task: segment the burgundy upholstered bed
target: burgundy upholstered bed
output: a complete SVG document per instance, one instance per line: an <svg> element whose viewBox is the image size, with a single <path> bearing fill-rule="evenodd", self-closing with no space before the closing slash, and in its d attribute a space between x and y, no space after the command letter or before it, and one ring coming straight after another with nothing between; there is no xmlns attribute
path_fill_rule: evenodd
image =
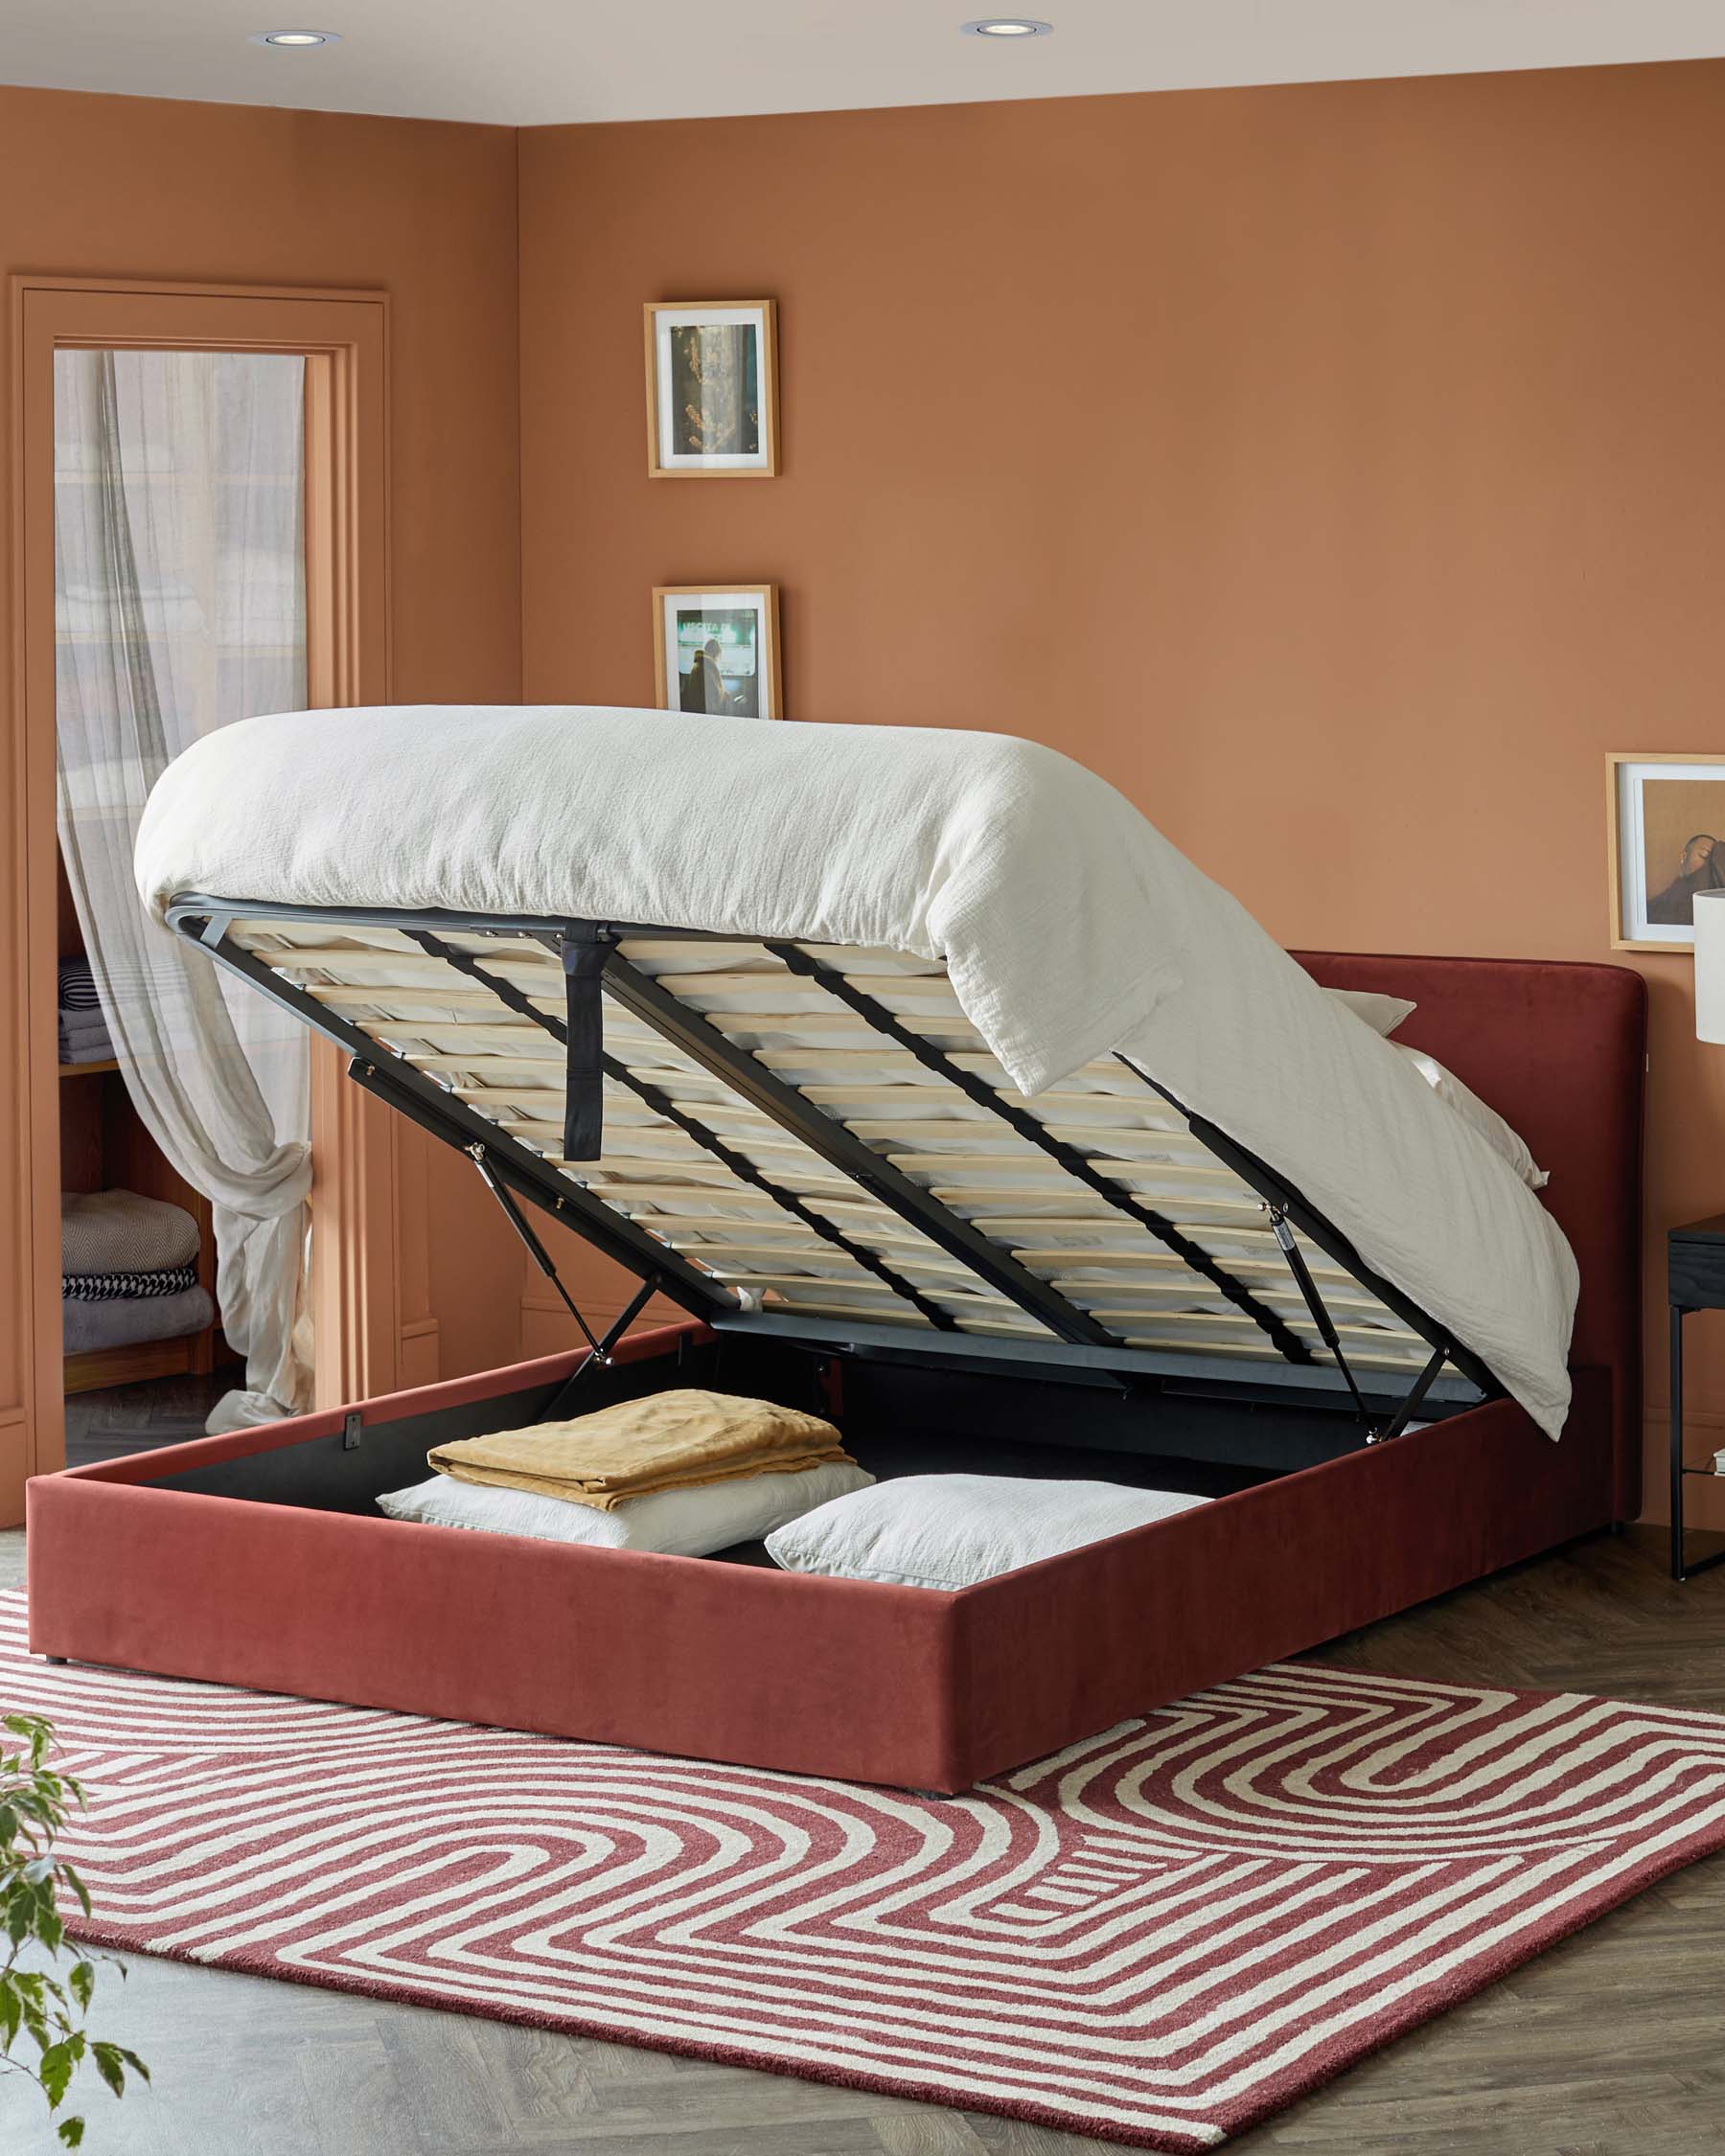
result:
<svg viewBox="0 0 1725 2156"><path fill-rule="evenodd" d="M39 1653L785 1770L954 1792L1159 1705L1635 1514L1639 1504L1640 1166L1645 992L1638 975L1605 966L1309 954L1301 962L1323 984L1406 995L1419 1006L1398 1037L1438 1056L1521 1132L1552 1177L1545 1197L1580 1261L1574 1408L1559 1444L1500 1395L1380 1442L1247 1385L1177 1387L887 1352L847 1352L840 1326L825 1348L689 1324L627 1340L609 1368L587 1365L588 1405L678 1382L799 1398L818 1384L864 1465L1092 1474L1210 1491L1220 1502L953 1594L775 1571L752 1549L695 1560L564 1546L390 1521L375 1511L376 1495L417 1478L429 1443L535 1419L583 1360L564 1356L362 1404L357 1431L340 1411L35 1479L29 1488L31 1643Z"/></svg>

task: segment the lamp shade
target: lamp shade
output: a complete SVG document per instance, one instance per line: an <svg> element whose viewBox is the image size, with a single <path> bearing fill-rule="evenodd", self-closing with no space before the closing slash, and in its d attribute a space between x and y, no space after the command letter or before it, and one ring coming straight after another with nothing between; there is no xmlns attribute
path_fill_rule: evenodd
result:
<svg viewBox="0 0 1725 2156"><path fill-rule="evenodd" d="M1725 1044L1725 888L1699 892L1694 897L1696 1024L1696 1037L1705 1042Z"/></svg>

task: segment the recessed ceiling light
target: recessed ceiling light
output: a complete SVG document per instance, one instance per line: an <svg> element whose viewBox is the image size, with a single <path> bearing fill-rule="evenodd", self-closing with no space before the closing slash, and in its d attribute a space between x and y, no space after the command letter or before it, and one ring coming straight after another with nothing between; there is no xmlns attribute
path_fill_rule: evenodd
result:
<svg viewBox="0 0 1725 2156"><path fill-rule="evenodd" d="M267 47L296 49L319 47L340 42L340 34L308 30L280 30L267 33L253 34L250 42Z"/></svg>
<svg viewBox="0 0 1725 2156"><path fill-rule="evenodd" d="M964 34L981 37L1001 38L1027 38L1051 34L1053 26L1049 23L1030 18L983 18L966 22L960 26Z"/></svg>

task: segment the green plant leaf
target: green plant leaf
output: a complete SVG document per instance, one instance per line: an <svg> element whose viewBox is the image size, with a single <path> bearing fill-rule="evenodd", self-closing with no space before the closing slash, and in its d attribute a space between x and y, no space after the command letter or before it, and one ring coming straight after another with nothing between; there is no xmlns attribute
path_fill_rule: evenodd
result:
<svg viewBox="0 0 1725 2156"><path fill-rule="evenodd" d="M58 1868L60 1880L71 1889L84 1915L88 1917L92 1912L91 1898L81 1878L70 1863L63 1863Z"/></svg>
<svg viewBox="0 0 1725 2156"><path fill-rule="evenodd" d="M42 2053L37 2071L51 2111L57 2108L66 2093L75 2061L71 2047L65 2043L55 2043Z"/></svg>
<svg viewBox="0 0 1725 2156"><path fill-rule="evenodd" d="M120 2045L90 2039L80 2023L93 2004L98 1963L111 1957L77 1955L61 1983L46 1967L19 1968L19 1951L33 1942L57 1958L66 1945L66 1928L59 1907L62 1886L88 1916L92 1898L75 1868L58 1858L52 1846L72 1806L85 1802L80 1784L46 1766L54 1736L50 1725L34 1716L5 1715L2 1726L26 1748L0 1757L0 2072L10 2065L33 2072L10 2055L19 2035L29 2035L39 2054L33 2071L51 2112L58 2111L81 2062L93 2058L103 2081L117 2097L124 2092L128 2072L148 2082L150 2073L136 2053ZM60 2145L78 2148L85 2136L81 2117L56 2122Z"/></svg>

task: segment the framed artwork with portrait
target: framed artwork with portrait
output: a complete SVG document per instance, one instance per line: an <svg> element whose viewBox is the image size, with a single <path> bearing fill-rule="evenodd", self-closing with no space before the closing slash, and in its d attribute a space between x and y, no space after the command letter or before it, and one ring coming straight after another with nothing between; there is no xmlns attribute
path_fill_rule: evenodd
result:
<svg viewBox="0 0 1725 2156"><path fill-rule="evenodd" d="M1612 948L1689 952L1694 947L1693 900L1698 891L1725 887L1725 756L1622 755L1608 757L1608 819Z"/></svg>
<svg viewBox="0 0 1725 2156"><path fill-rule="evenodd" d="M777 719L781 714L777 586L770 585L723 585L658 587L653 593L656 703L660 709L718 717Z"/></svg>
<svg viewBox="0 0 1725 2156"><path fill-rule="evenodd" d="M650 476L774 476L778 468L776 308L771 300L743 303L651 303L645 309L646 371Z"/></svg>

